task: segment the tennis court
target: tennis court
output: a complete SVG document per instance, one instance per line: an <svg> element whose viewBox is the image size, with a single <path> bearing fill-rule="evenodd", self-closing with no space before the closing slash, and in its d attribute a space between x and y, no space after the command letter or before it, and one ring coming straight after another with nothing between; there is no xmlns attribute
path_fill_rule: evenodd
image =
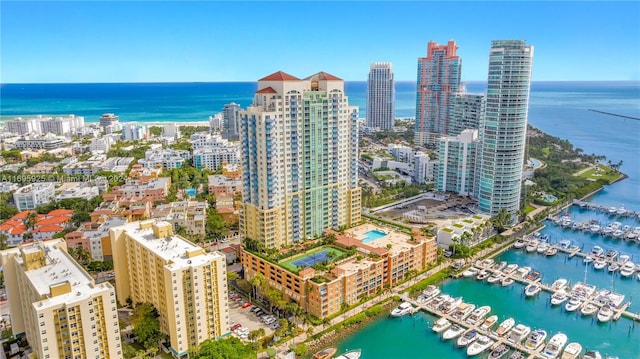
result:
<svg viewBox="0 0 640 359"><path fill-rule="evenodd" d="M286 268L294 271L315 265L315 264L320 263L325 261L330 262L336 259L346 253L334 247L322 247L312 251L282 262L281 265ZM336 253L331 260L329 253Z"/></svg>

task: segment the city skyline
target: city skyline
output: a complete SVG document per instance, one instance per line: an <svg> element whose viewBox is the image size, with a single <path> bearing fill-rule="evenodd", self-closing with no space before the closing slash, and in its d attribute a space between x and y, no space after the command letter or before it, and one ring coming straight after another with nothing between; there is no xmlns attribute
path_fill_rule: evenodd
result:
<svg viewBox="0 0 640 359"><path fill-rule="evenodd" d="M429 41L443 43L454 38L460 47L459 55L464 59L462 81L481 81L485 79L488 60L486 53L491 40L517 38L536 44L538 56L533 81L640 80L640 47L640 31L628 31L640 27L640 4L636 2L425 2L301 2L251 2L252 11L246 11L247 3L215 2L37 2L1 2L0 83L131 82L201 82L252 81L263 74L283 70L295 74L309 73L309 69L319 69L333 73L348 81L366 81L370 61L393 62L396 81L415 81L416 58L424 54ZM593 49L600 43L606 43L608 48L615 49L616 66L611 66L611 57L594 55ZM274 56L264 56L258 61L242 52L225 51L231 44ZM283 31L283 26L265 26L263 19L286 19L282 24L296 31ZM317 51L317 42L323 39L332 51ZM451 14L455 16L428 16L429 22L423 19L430 13ZM319 26L308 26L308 22L316 16ZM527 26L522 26L522 13L527 15ZM242 23L237 17L224 14L242 13ZM292 39L305 39L292 45ZM259 42L254 36L257 32L261 33ZM382 22L388 23L383 27L375 26Z"/></svg>

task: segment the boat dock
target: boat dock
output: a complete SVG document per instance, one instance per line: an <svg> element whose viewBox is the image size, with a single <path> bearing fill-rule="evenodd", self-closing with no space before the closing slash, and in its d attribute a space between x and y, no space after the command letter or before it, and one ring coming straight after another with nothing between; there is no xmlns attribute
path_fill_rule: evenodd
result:
<svg viewBox="0 0 640 359"><path fill-rule="evenodd" d="M598 221L593 220L586 222L581 222L573 221L569 216L550 216L548 219L554 223L554 225L575 231L585 232L594 235L598 235L611 238L628 240L628 241L640 243L640 226L631 227L630 225L623 225L619 222L613 222L603 225Z"/></svg>
<svg viewBox="0 0 640 359"><path fill-rule="evenodd" d="M634 218L640 221L640 213L635 211L627 210L623 206L619 207L609 207L589 202L582 201L578 200L574 200L572 204L579 206L580 208L592 210L600 212L607 214L611 216L616 216L630 218Z"/></svg>

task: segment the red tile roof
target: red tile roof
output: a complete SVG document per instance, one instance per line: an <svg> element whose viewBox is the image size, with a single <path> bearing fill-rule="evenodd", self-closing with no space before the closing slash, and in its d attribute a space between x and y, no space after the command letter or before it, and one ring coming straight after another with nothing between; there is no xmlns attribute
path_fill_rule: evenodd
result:
<svg viewBox="0 0 640 359"><path fill-rule="evenodd" d="M54 225L46 225L33 230L32 232L34 233L47 232L59 232L63 230L64 229L62 226Z"/></svg>
<svg viewBox="0 0 640 359"><path fill-rule="evenodd" d="M38 221L36 222L35 226L38 227L54 224L59 224L68 222L72 219L71 218L64 215L60 216L58 216L46 218Z"/></svg>
<svg viewBox="0 0 640 359"><path fill-rule="evenodd" d="M57 210L53 210L46 214L47 217L50 217L62 215L66 215L70 216L73 215L74 211L73 210L63 209L55 209Z"/></svg>
<svg viewBox="0 0 640 359"><path fill-rule="evenodd" d="M25 210L25 211L20 212L13 216L12 219L22 219L26 218L27 214L35 211L29 211Z"/></svg>
<svg viewBox="0 0 640 359"><path fill-rule="evenodd" d="M256 91L256 93L276 93L278 92L271 87L267 87L260 90Z"/></svg>
<svg viewBox="0 0 640 359"><path fill-rule="evenodd" d="M300 79L281 71L279 71L272 74L258 80L259 81L300 81Z"/></svg>
<svg viewBox="0 0 640 359"><path fill-rule="evenodd" d="M19 235L25 232L26 231L26 227L24 225L20 225L15 227L10 231L11 236L12 235Z"/></svg>
<svg viewBox="0 0 640 359"><path fill-rule="evenodd" d="M320 72L319 72L304 79L307 80L317 76L318 80L326 80L343 81L342 79L328 73L322 71Z"/></svg>

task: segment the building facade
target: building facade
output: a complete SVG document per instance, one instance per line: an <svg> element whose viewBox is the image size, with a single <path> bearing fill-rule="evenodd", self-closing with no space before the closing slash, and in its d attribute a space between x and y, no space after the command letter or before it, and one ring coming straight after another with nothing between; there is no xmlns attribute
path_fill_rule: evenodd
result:
<svg viewBox="0 0 640 359"><path fill-rule="evenodd" d="M39 183L33 183L20 188L13 193L14 202L18 211L30 210L47 204L54 200L55 192L55 183L51 182L43 182Z"/></svg>
<svg viewBox="0 0 640 359"><path fill-rule="evenodd" d="M145 139L148 137L147 126L133 123L123 125L122 130L122 139L126 141L133 141Z"/></svg>
<svg viewBox="0 0 640 359"><path fill-rule="evenodd" d="M222 137L230 140L237 141L239 138L239 130L238 132L239 124L239 115L238 117L239 105L232 102L224 105L222 113L223 114L223 118Z"/></svg>
<svg viewBox="0 0 640 359"><path fill-rule="evenodd" d="M118 303L125 305L129 297L133 303L151 303L157 309L162 332L168 334L172 354L177 357L187 357L189 349L197 348L199 344L208 339L214 340L229 332L229 316L225 256L218 252L206 253L204 249L172 233L173 226L169 222L149 220L145 221L128 223L122 226L111 228L110 233L113 255Z"/></svg>
<svg viewBox="0 0 640 359"><path fill-rule="evenodd" d="M367 86L366 126L371 129L380 129L385 130L393 128L394 123L395 103L395 85L392 64L388 62L375 62L370 65L370 69Z"/></svg>
<svg viewBox="0 0 640 359"><path fill-rule="evenodd" d="M480 210L494 217L503 209L512 216L512 223L517 222L517 213L520 207L521 181L524 161L530 85L533 57L533 46L527 45L524 40L494 40L492 44L489 57L488 84L485 116L480 129L480 141L481 145L478 200Z"/></svg>
<svg viewBox="0 0 640 359"><path fill-rule="evenodd" d="M454 40L450 40L446 45L440 45L431 40L427 45L427 57L418 58L416 107L416 117L414 145L432 147L436 145L436 138L447 133L452 105L452 99L460 92L461 70L461 58L455 54L458 48Z"/></svg>
<svg viewBox="0 0 640 359"><path fill-rule="evenodd" d="M438 164L436 168L436 190L440 192L451 192L456 193L462 196L476 196L477 171L476 168L477 164L478 130L467 129L457 136L450 136L438 138Z"/></svg>
<svg viewBox="0 0 640 359"><path fill-rule="evenodd" d="M360 222L361 202L358 180L358 156L357 108L349 105L344 89L344 80L323 72L301 79L282 72L277 72L259 80L253 103L245 110L239 112L241 124L240 137L242 155L243 207L239 230L247 237L259 241L267 247L278 247L321 235L325 229L351 225Z"/></svg>
<svg viewBox="0 0 640 359"><path fill-rule="evenodd" d="M67 253L64 239L59 239L45 242L35 242L0 252L4 266L4 275L14 336L24 333L37 358L53 359L64 358L82 359L86 358L105 359L123 357L120 338L115 291L109 282L95 284L93 278Z"/></svg>
<svg viewBox="0 0 640 359"><path fill-rule="evenodd" d="M469 94L463 93L455 96L452 100L452 108L451 117L449 123L449 128L447 132L450 136L456 136L466 129L473 129L478 130L484 114L485 108L485 96L480 94Z"/></svg>

